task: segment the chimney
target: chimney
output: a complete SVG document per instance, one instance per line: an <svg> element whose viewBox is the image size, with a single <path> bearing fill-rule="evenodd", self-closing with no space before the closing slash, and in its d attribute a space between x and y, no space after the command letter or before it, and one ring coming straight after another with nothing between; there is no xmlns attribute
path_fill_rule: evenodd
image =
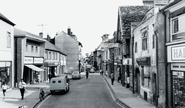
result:
<svg viewBox="0 0 185 108"><path fill-rule="evenodd" d="M48 33L47 38L47 39L50 43L50 37Z"/></svg>
<svg viewBox="0 0 185 108"><path fill-rule="evenodd" d="M102 37L102 42L104 42L108 40L108 38L109 34L104 34Z"/></svg>
<svg viewBox="0 0 185 108"><path fill-rule="evenodd" d="M69 26L67 30L68 35L71 35L71 28Z"/></svg>
<svg viewBox="0 0 185 108"><path fill-rule="evenodd" d="M143 0L143 2L144 6L148 6L153 7L154 5L154 0Z"/></svg>
<svg viewBox="0 0 185 108"><path fill-rule="evenodd" d="M40 31L39 36L43 38L43 33L41 32Z"/></svg>

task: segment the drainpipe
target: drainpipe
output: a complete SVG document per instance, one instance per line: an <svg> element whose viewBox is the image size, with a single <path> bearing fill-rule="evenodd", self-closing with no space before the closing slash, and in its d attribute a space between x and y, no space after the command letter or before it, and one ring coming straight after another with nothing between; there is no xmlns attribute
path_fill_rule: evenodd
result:
<svg viewBox="0 0 185 108"><path fill-rule="evenodd" d="M131 45L132 49L132 87L133 85L132 90L133 95L135 93L134 88L135 90L134 86L135 88L134 81L135 83L134 78L135 74L134 73L134 35L132 38L132 47Z"/></svg>
<svg viewBox="0 0 185 108"><path fill-rule="evenodd" d="M156 75L157 73L156 82L157 87L156 96L156 102L157 100L156 104L156 108L157 108L158 104L159 92L159 79L158 66L158 36L157 31L154 31L154 32L156 39Z"/></svg>

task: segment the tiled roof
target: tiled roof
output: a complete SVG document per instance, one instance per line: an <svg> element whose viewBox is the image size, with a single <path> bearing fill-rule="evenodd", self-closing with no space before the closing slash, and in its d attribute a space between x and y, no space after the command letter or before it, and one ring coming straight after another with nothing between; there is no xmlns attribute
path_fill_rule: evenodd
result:
<svg viewBox="0 0 185 108"><path fill-rule="evenodd" d="M119 10L119 15L121 26L123 36L124 35L130 35L130 23L133 22L138 22L142 21L142 20L147 12L149 11L151 7L147 6L120 6L118 12Z"/></svg>
<svg viewBox="0 0 185 108"><path fill-rule="evenodd" d="M14 37L27 37L28 39L37 41L41 42L45 42L45 39L44 39L38 35L36 35L32 33L25 31L15 28L14 29Z"/></svg>
<svg viewBox="0 0 185 108"><path fill-rule="evenodd" d="M12 22L2 14L0 12L0 19L4 21L13 26L16 25Z"/></svg>
<svg viewBox="0 0 185 108"><path fill-rule="evenodd" d="M59 48L53 44L46 40L46 44L45 49L54 51L59 52L65 55L67 55L65 53L60 50L60 48Z"/></svg>

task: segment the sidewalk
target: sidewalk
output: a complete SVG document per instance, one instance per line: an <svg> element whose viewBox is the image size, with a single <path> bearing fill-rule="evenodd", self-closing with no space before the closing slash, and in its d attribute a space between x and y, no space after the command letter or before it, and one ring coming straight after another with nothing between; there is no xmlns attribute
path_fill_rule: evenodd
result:
<svg viewBox="0 0 185 108"><path fill-rule="evenodd" d="M127 108L156 108L156 107L148 102L147 102L143 99L138 96L133 94L132 91L131 91L128 89L124 87L119 83L116 81L115 80L113 85L111 85L111 79L107 76L104 75L103 77L108 84L108 85L110 89L113 94L114 97L117 102L121 104Z"/></svg>
<svg viewBox="0 0 185 108"><path fill-rule="evenodd" d="M40 100L39 99L40 88L44 88L45 94L45 96L49 95L50 91L49 93L49 83L47 82L43 83L42 83L31 85L27 85L26 90L25 97L24 95L24 100L21 100L21 95L19 89L17 88L8 89L6 93L6 97L7 98L3 99L3 94L1 89L0 94L0 108L18 108L18 106L20 106L24 104L25 107L28 108L32 108L38 103L39 103Z"/></svg>

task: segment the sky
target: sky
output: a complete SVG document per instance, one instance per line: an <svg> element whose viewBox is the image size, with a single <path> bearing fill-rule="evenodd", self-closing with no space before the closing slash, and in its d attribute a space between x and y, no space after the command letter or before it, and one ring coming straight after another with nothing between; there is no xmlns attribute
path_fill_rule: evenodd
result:
<svg viewBox="0 0 185 108"><path fill-rule="evenodd" d="M70 27L73 33L73 34L77 36L79 42L81 42L83 46L82 51L84 57L86 53L90 53L89 54L97 48L100 44L102 40L101 37L104 34L110 34L109 39L111 39L114 32L117 28L118 10L119 6L143 5L141 0L0 0L0 13L1 13L14 23L16 24L14 27L35 34L39 34L39 32L43 32L45 38L48 33L52 39L57 33L63 31L67 33L67 28Z"/></svg>

